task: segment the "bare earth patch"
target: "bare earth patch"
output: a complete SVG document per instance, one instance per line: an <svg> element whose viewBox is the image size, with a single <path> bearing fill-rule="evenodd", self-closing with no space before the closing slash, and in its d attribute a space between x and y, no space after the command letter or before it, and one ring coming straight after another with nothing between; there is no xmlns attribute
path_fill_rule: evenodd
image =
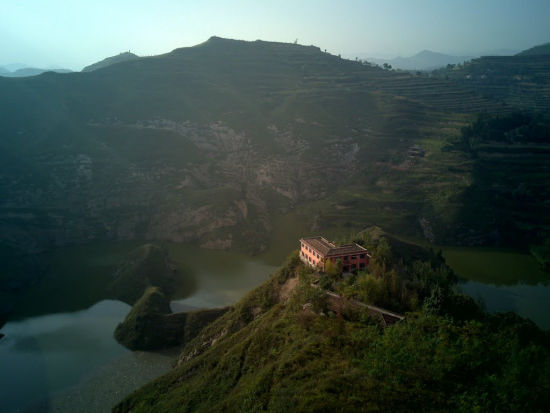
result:
<svg viewBox="0 0 550 413"><path fill-rule="evenodd" d="M282 286L279 292L279 297L280 301L287 301L291 294L293 292L297 285L299 280L298 277L294 277L287 280Z"/></svg>

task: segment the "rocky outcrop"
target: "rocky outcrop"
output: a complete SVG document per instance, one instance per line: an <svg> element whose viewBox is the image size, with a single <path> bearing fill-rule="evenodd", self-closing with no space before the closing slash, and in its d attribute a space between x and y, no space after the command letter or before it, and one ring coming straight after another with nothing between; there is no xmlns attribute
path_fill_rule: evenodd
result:
<svg viewBox="0 0 550 413"><path fill-rule="evenodd" d="M118 325L114 334L119 343L132 350L154 350L182 345L194 338L202 328L225 313L229 308L205 310L174 314L170 313L169 301L158 287L148 287L143 295L136 303L123 322Z"/></svg>
<svg viewBox="0 0 550 413"><path fill-rule="evenodd" d="M124 264L122 264L114 274L114 278L110 286L111 293L114 297L131 305L135 303L141 297L147 288L153 286L158 287L159 291L169 298L174 292L184 281L183 277L179 272L175 264L171 262L165 249L155 244L144 244L129 254ZM170 312L164 309L162 313Z"/></svg>

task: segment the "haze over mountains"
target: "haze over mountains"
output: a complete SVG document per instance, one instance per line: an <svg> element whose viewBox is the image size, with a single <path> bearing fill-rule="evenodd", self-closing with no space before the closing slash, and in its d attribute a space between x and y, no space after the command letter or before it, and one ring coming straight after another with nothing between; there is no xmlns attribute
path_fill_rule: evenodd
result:
<svg viewBox="0 0 550 413"><path fill-rule="evenodd" d="M540 76L541 70L547 74L549 57L511 57L498 61L478 59L468 80L464 72L455 71L457 81L447 80L449 73L433 78L389 71L338 58L315 47L281 43L235 41L215 37L202 44L154 57L135 58L88 72L64 74L52 73L21 79L0 78L1 110L12 115L2 118L2 162L0 219L3 243L27 251L99 239L166 239L197 242L204 247L260 251L267 245L275 217L290 212L302 215L310 230L377 223L391 230L436 241L487 242L479 238L489 228L471 227L462 215L462 196L471 183L474 164L458 152L441 151L478 112L506 113L518 108L528 108L534 100L541 111L550 109L549 78ZM502 68L499 77L476 74L488 64ZM538 87L530 87L532 76L538 76Z"/></svg>
<svg viewBox="0 0 550 413"><path fill-rule="evenodd" d="M391 65L393 69L410 70L421 70L428 71L444 67L450 64L459 64L481 56L511 56L520 52L519 50L509 49L497 49L481 52L483 53L469 53L462 55L456 55L428 50L421 51L411 56L403 57L400 56L396 57L364 53L360 53L355 55L349 54L345 56L353 60L357 57L363 60L380 65L387 64Z"/></svg>
<svg viewBox="0 0 550 413"><path fill-rule="evenodd" d="M424 50L410 57L399 57L391 59L386 59L367 57L367 61L382 65L385 63L390 64L393 68L405 70L431 70L445 66L448 64L458 64L472 59L475 56L454 56L427 50Z"/></svg>
<svg viewBox="0 0 550 413"><path fill-rule="evenodd" d="M46 72L67 73L71 73L72 70L61 68L46 68L48 69L31 67L20 63L15 63L2 66L0 66L0 76L9 77L23 77L36 76ZM83 72L91 71L117 63L138 58L138 56L129 52L122 52L117 55L106 58L100 61L87 66L82 69Z"/></svg>
<svg viewBox="0 0 550 413"><path fill-rule="evenodd" d="M36 76L43 73L48 72L65 73L69 73L73 71L67 69L58 68L50 69L46 69L30 67L26 67L25 65L17 64L5 65L7 66L0 67L0 76L7 77L23 77Z"/></svg>

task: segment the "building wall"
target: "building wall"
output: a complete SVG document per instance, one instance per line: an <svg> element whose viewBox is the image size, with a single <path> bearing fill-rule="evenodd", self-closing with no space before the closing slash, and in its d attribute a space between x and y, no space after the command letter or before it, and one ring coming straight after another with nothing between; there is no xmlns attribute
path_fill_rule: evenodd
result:
<svg viewBox="0 0 550 413"><path fill-rule="evenodd" d="M342 264L342 272L350 272L354 270L363 270L369 265L369 256L366 250L355 253L329 257L331 258L326 258L323 254L311 247L305 243L301 242L300 253L300 257L303 262L315 268L318 268L324 271L325 263L327 259L330 259L335 265L339 259Z"/></svg>
<svg viewBox="0 0 550 413"><path fill-rule="evenodd" d="M302 261L309 265L313 267L319 267L324 268L324 256L320 253L314 249L302 242L300 250L300 257Z"/></svg>
<svg viewBox="0 0 550 413"><path fill-rule="evenodd" d="M369 262L369 256L366 251L362 252L338 256L333 256L329 258L332 262L336 264L337 260L340 260L342 264L342 272L350 272L354 270L364 270L368 266Z"/></svg>

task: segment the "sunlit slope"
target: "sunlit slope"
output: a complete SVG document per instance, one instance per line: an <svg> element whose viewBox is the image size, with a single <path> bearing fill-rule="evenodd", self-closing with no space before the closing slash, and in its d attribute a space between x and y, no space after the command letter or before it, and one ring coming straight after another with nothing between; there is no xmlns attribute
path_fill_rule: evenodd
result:
<svg viewBox="0 0 550 413"><path fill-rule="evenodd" d="M461 206L456 197L469 184L470 164L459 154L441 152L441 148L469 119L469 113L500 110L502 104L447 81L387 71L338 58L313 47L269 42L246 42L212 38L199 46L177 50L161 56L134 59L86 73L57 74L51 73L28 79L0 79L0 110L10 116L0 117L2 173L0 177L2 242L29 250L94 239L163 239L198 241L202 246L257 251L266 246L273 216L301 207L313 229L332 214L351 213L339 221L344 225L382 224L395 231L421 236L427 232L419 222L441 220L441 230L452 223Z"/></svg>

